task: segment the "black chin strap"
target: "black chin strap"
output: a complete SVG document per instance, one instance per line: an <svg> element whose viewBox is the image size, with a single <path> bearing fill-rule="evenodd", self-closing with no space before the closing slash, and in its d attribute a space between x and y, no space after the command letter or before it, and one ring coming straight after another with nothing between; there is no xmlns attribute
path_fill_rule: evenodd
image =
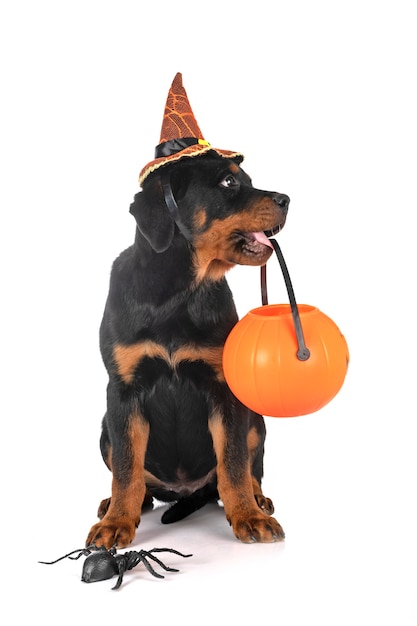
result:
<svg viewBox="0 0 417 626"><path fill-rule="evenodd" d="M169 212L172 218L176 224L178 228L183 235L188 241L192 241L192 235L188 228L183 224L180 218L179 213L179 209L176 201L174 197L170 181L170 177L169 173L162 168L161 173L161 181L164 197L165 202Z"/></svg>

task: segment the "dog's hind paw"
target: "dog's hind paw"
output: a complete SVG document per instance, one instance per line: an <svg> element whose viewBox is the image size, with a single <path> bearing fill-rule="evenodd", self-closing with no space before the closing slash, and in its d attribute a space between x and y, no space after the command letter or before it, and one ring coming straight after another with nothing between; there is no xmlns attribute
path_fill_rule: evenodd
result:
<svg viewBox="0 0 417 626"><path fill-rule="evenodd" d="M103 519L109 508L111 502L111 498L107 498L102 500L99 506L97 513L97 515L99 519Z"/></svg>

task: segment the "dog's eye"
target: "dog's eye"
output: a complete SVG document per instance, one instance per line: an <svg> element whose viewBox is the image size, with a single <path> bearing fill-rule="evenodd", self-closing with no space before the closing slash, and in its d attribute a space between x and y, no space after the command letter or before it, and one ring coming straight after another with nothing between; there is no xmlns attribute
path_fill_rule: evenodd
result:
<svg viewBox="0 0 417 626"><path fill-rule="evenodd" d="M237 180L232 174L228 174L219 184L220 184L220 186L228 188L238 186L239 184Z"/></svg>

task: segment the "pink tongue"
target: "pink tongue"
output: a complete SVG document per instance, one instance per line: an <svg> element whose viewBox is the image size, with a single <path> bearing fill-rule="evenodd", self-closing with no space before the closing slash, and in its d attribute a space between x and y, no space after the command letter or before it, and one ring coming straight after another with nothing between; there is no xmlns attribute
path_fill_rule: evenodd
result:
<svg viewBox="0 0 417 626"><path fill-rule="evenodd" d="M273 247L270 241L263 232L256 232L252 233L255 239L256 240L262 244L270 247L273 248Z"/></svg>

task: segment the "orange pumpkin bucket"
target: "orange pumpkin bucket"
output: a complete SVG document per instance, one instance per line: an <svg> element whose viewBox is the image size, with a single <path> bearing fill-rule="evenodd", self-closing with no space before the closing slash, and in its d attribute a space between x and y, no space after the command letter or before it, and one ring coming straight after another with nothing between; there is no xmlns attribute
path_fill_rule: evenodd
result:
<svg viewBox="0 0 417 626"><path fill-rule="evenodd" d="M261 268L262 298L263 306L250 311L232 329L225 344L223 356L223 367L226 380L231 390L240 401L255 412L272 417L293 417L313 413L325 406L341 390L347 371L349 356L346 340L333 320L315 307L303 304L297 305L285 261L277 242L271 241L281 266L291 304L268 305L266 283L266 267Z"/></svg>

